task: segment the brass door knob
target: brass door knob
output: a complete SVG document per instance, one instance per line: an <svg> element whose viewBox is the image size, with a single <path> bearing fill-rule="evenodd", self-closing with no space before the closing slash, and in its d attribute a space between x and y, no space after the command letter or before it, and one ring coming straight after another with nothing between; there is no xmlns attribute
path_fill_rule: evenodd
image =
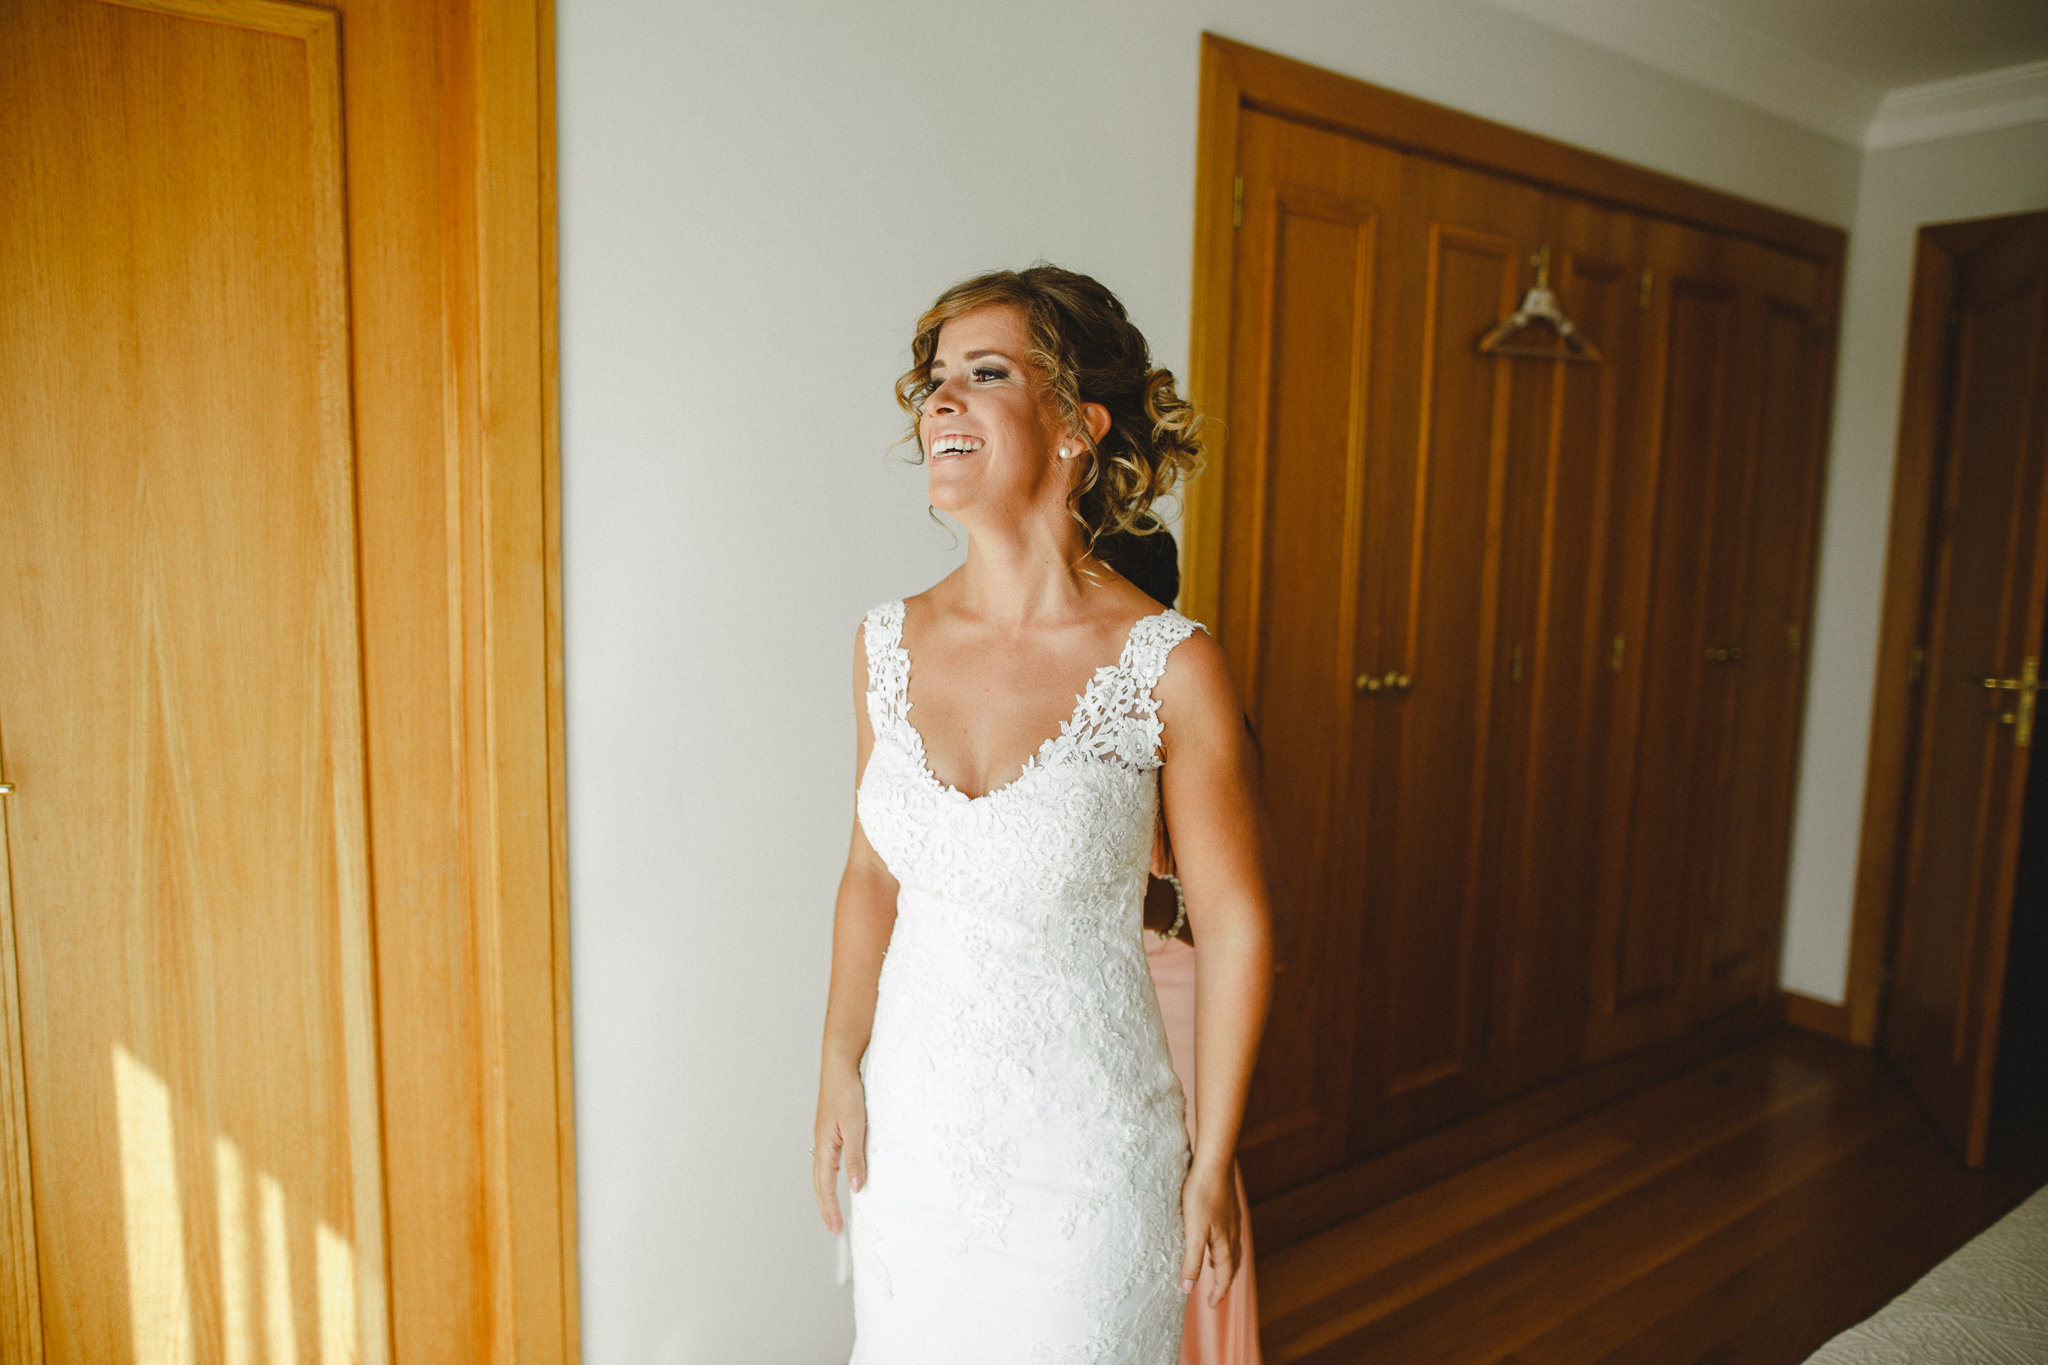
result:
<svg viewBox="0 0 2048 1365"><path fill-rule="evenodd" d="M1383 686L1390 690L1403 693L1409 690L1412 681L1409 675L1395 671L1389 671L1382 679Z"/></svg>
<svg viewBox="0 0 2048 1365"><path fill-rule="evenodd" d="M12 794L15 790L13 783L0 782L0 795L7 795Z"/></svg>
<svg viewBox="0 0 2048 1365"><path fill-rule="evenodd" d="M1360 694L1369 694L1376 693L1381 690L1381 680L1375 675L1361 673L1354 679L1354 691Z"/></svg>

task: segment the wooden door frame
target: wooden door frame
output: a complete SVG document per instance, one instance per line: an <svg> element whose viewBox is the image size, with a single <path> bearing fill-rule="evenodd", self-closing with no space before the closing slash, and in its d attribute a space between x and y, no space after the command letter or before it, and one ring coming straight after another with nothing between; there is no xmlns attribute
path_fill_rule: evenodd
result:
<svg viewBox="0 0 2048 1365"><path fill-rule="evenodd" d="M469 712L470 847L485 1183L490 1361L573 1365L580 1357L569 954L561 568L555 21L554 0L469 0L443 8L451 68L443 89L451 105L444 153L460 180L453 254L471 278L447 299L447 321L458 381L448 455L457 513L470 526L451 547L461 558L464 702Z"/></svg>
<svg viewBox="0 0 2048 1365"><path fill-rule="evenodd" d="M1204 32L1202 36L1194 231L1194 254L1188 385L1192 402L1210 421L1207 476L1189 485L1182 519L1184 604L1191 617L1214 622L1221 590L1222 472L1229 458L1229 361L1240 116L1250 109L1326 128L1399 150L1425 155L1622 209L1642 212L1754 241L1820 262L1826 271L1823 313L1833 331L1847 234L1840 229Z"/></svg>
<svg viewBox="0 0 2048 1365"><path fill-rule="evenodd" d="M482 1306L469 1359L499 1365L573 1365L580 1357L567 900L560 505L554 0L416 0L432 6L439 198L423 210L441 218L440 303L442 368L415 377L440 403L441 447L419 442L398 453L446 485L445 567L455 711L462 895L436 909L461 920L469 957L436 979L432 1004L476 1021L467 1037L397 1040L392 1011L419 1007L423 998L377 987L375 1052L382 1093L395 1083L434 1086L453 1047L475 1098L451 1097L438 1135L380 1131L388 1189L391 1150L450 1139L468 1150L425 1156L476 1173L460 1194L478 1210L475 1231L443 1229L463 1251ZM26 1339L25 1361L42 1359L24 1094L16 1067L22 1039L11 933L0 947L0 1129L0 1335ZM416 941L401 924L376 925L378 887L407 870L381 866L371 848L372 926L385 951L406 951ZM349 39L381 36L374 19L353 15L347 2L306 7L340 19L344 89L350 86ZM240 22L235 0L142 0L143 7L224 23ZM387 261L352 268L348 308L359 318ZM358 464L358 537L372 535L379 494L364 489ZM387 1311L376 1359L409 1360ZM343 105L343 150L352 176L361 128ZM357 582L404 569L372 568L358 539ZM6 928L7 888L0 884L0 928ZM400 695L386 707L431 699ZM365 357L351 356L359 385Z"/></svg>
<svg viewBox="0 0 2048 1365"><path fill-rule="evenodd" d="M562 630L554 0L449 0L439 4L442 202L445 226L445 451L451 524L447 544L461 749L471 979L449 985L473 1002L476 1050L467 1063L481 1102L477 1149L483 1243L472 1250L471 1273L482 1281L478 1358L499 1365L573 1365L580 1357L570 993ZM386 1079L416 1064L423 1076L434 1068L385 1044Z"/></svg>
<svg viewBox="0 0 2048 1365"><path fill-rule="evenodd" d="M1868 1048L1878 1039L1896 906L1896 880L1902 864L1914 691L1910 670L1924 607L1943 431L1942 361L1947 319L1954 303L1961 261L2019 219L2044 216L2035 213L1920 227L1916 237L1871 726L1851 921L1843 1032L1849 1041Z"/></svg>

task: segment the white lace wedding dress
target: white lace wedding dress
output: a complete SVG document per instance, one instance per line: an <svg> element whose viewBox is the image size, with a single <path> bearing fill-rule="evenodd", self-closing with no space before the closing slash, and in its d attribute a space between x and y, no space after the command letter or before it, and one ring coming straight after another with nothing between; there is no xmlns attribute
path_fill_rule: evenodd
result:
<svg viewBox="0 0 2048 1365"><path fill-rule="evenodd" d="M1198 627L1171 610L1138 621L1117 663L1097 670L1068 721L1011 783L972 800L933 775L908 714L909 657L901 646L903 603L880 606L866 616L867 707L876 740L858 792L858 819L901 887L863 1072L868 1116L866 1186L850 1200L857 1336L852 1365L1174 1364L1182 1327L1180 1192L1188 1161L1181 1100L1142 946L1141 905L1158 814L1158 703L1152 694L1171 649Z"/></svg>

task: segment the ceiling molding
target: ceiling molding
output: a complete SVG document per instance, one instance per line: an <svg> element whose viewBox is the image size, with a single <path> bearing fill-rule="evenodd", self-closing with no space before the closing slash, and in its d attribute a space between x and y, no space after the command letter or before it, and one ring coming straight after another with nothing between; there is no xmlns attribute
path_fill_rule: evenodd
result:
<svg viewBox="0 0 2048 1365"><path fill-rule="evenodd" d="M1884 149L2048 119L2048 61L2038 61L1992 71L1892 90L1884 96L1861 141L1866 150Z"/></svg>

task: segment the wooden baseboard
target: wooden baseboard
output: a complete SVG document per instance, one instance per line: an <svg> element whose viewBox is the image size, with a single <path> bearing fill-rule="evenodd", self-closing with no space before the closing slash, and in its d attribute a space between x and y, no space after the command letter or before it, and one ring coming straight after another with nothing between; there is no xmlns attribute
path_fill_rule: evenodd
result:
<svg viewBox="0 0 2048 1365"><path fill-rule="evenodd" d="M1781 992L1784 1005L1784 1016L1787 1024L1837 1041L1849 1041L1849 1013L1846 1005L1831 1003L1796 991L1786 990Z"/></svg>
<svg viewBox="0 0 2048 1365"><path fill-rule="evenodd" d="M1780 1007L1773 1001L1759 1001L1702 1024L1683 1037L1633 1051L1565 1077L1427 1135L1252 1204L1251 1212L1256 1246L1262 1255L1299 1241L1430 1184L1700 1064L1766 1037L1780 1027Z"/></svg>

